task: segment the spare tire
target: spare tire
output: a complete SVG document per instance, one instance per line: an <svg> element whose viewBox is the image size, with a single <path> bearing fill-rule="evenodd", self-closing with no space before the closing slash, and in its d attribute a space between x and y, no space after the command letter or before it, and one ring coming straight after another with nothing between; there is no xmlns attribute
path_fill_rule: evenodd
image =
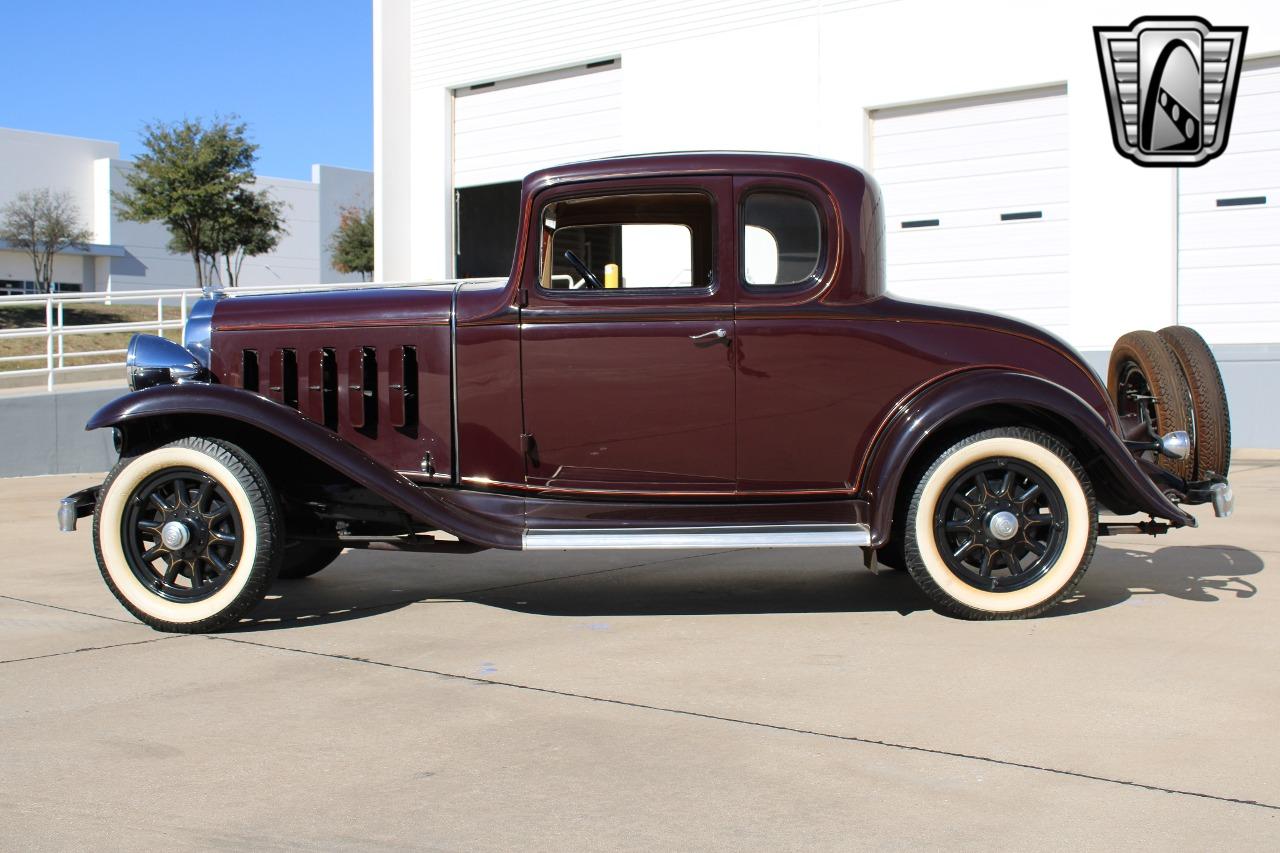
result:
<svg viewBox="0 0 1280 853"><path fill-rule="evenodd" d="M1120 415L1136 415L1151 426L1154 435L1160 436L1176 430L1191 432L1191 413L1190 392L1174 354L1158 334L1146 330L1128 332L1118 340L1113 348L1108 369L1107 385L1112 401ZM1194 464L1193 458L1176 459L1159 454L1157 462L1163 468L1183 479L1192 479Z"/></svg>
<svg viewBox="0 0 1280 853"><path fill-rule="evenodd" d="M1193 479L1200 480L1208 479L1211 474L1226 475L1229 469L1231 446L1229 412L1225 388L1218 365L1209 347L1199 333L1187 326L1169 326L1157 333L1173 353L1182 371L1189 390L1193 416L1192 440L1194 468Z"/></svg>

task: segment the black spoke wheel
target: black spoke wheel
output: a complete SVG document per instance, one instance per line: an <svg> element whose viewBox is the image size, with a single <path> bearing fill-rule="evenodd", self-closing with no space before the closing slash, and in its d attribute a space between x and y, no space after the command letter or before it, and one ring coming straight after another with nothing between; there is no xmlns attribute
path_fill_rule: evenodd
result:
<svg viewBox="0 0 1280 853"><path fill-rule="evenodd" d="M215 593L225 585L237 566L241 555L243 538L242 522L226 489L206 473L190 468L170 468L157 473L143 481L128 498L121 533L130 568L139 581L164 598L174 601L197 601Z"/></svg>
<svg viewBox="0 0 1280 853"><path fill-rule="evenodd" d="M189 633L219 630L234 623L266 593L280 568L284 527L266 475L253 458L241 448L222 440L188 437L119 460L103 484L93 520L95 554L104 581L123 606L142 621L158 630Z"/></svg>
<svg viewBox="0 0 1280 853"><path fill-rule="evenodd" d="M903 545L907 571L941 612L967 619L1006 619L1030 617L1045 612L1072 592L1091 562L1097 535L1097 507L1089 477L1068 446L1052 435L1025 427L1003 427L974 433L938 453L913 487L903 523Z"/></svg>
<svg viewBox="0 0 1280 853"><path fill-rule="evenodd" d="M1061 493L1045 473L1029 463L1005 457L996 457L973 464L956 475L945 490L934 519L934 531L943 558L952 572L964 582L981 590L996 592L1020 589L1040 579L1061 553L1068 521Z"/></svg>

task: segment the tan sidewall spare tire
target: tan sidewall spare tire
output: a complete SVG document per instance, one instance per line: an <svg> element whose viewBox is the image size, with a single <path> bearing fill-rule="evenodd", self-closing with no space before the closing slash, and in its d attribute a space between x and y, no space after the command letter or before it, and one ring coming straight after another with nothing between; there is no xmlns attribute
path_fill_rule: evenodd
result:
<svg viewBox="0 0 1280 853"><path fill-rule="evenodd" d="M1122 414L1134 404L1124 398L1126 389L1122 387L1130 371L1136 369L1145 381L1152 396L1156 431L1159 436L1179 429L1191 433L1192 408L1189 390L1175 356L1163 339L1154 332L1142 330L1127 333L1118 340L1112 350L1107 375L1108 392L1118 411ZM1193 478L1194 460L1190 457L1181 460L1161 455L1157 464L1184 480Z"/></svg>
<svg viewBox="0 0 1280 853"><path fill-rule="evenodd" d="M106 480L93 520L95 552L103 578L117 599L140 620L161 631L188 633L217 630L232 623L265 594L278 570L279 515L264 474L244 451L228 443L190 437L120 461ZM192 601L177 601L165 598L143 583L131 567L124 538L128 506L136 490L155 475L172 468L195 471L207 475L224 489L241 521L242 540L238 559L229 577L213 595Z"/></svg>
<svg viewBox="0 0 1280 853"><path fill-rule="evenodd" d="M906 517L906 558L909 571L920 587L943 612L969 619L1007 619L1033 616L1045 611L1071 593L1091 563L1097 535L1096 502L1086 473L1064 445L1049 435L1025 428L1006 428L984 431L960 442L942 454L924 474L917 486ZM982 590L963 580L946 564L933 526L940 501L955 478L974 464L993 459L1019 462L1038 469L1061 495L1066 530L1056 557L1037 579L1029 585L1006 591Z"/></svg>
<svg viewBox="0 0 1280 853"><path fill-rule="evenodd" d="M1169 326L1157 333L1172 352L1183 373L1192 401L1194 420L1192 433L1193 445L1193 480L1203 480L1214 474L1225 476L1228 472L1231 452L1230 419L1225 387L1217 362L1206 342L1194 329L1184 326Z"/></svg>

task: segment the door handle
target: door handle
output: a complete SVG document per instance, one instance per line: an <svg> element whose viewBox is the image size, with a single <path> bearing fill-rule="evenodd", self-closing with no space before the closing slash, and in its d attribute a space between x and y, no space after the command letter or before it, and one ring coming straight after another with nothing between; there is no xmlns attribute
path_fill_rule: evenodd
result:
<svg viewBox="0 0 1280 853"><path fill-rule="evenodd" d="M695 335L690 335L689 338L696 341L710 338L723 339L727 338L727 334L726 330L722 328L718 328L707 332Z"/></svg>

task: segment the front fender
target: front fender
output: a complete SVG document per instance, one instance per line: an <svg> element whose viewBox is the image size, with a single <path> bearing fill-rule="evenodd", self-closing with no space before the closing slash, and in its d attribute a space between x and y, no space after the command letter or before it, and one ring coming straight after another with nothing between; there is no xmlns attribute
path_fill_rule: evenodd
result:
<svg viewBox="0 0 1280 853"><path fill-rule="evenodd" d="M448 490L422 488L385 466L334 433L302 416L298 411L252 393L222 385L193 383L157 386L125 395L100 408L88 421L86 430L121 426L151 418L176 415L200 415L235 420L293 445L360 485L371 490L418 521L449 532L471 543L500 548L520 548L521 539L521 518L508 526L464 509L451 500Z"/></svg>
<svg viewBox="0 0 1280 853"><path fill-rule="evenodd" d="M1114 479L1109 486L1132 501L1137 510L1169 521L1174 526L1195 526L1195 519L1175 505L1149 478L1100 414L1074 393L1050 381L1032 375L991 369L979 369L953 375L930 385L899 405L883 426L874 445L862 481L862 492L872 505L872 544L875 548L887 542L903 474L926 440L960 417L985 407L997 406L1035 412L1038 418L1066 425L1078 443L1082 439L1097 453ZM1003 424L992 421L983 427L997 427Z"/></svg>

